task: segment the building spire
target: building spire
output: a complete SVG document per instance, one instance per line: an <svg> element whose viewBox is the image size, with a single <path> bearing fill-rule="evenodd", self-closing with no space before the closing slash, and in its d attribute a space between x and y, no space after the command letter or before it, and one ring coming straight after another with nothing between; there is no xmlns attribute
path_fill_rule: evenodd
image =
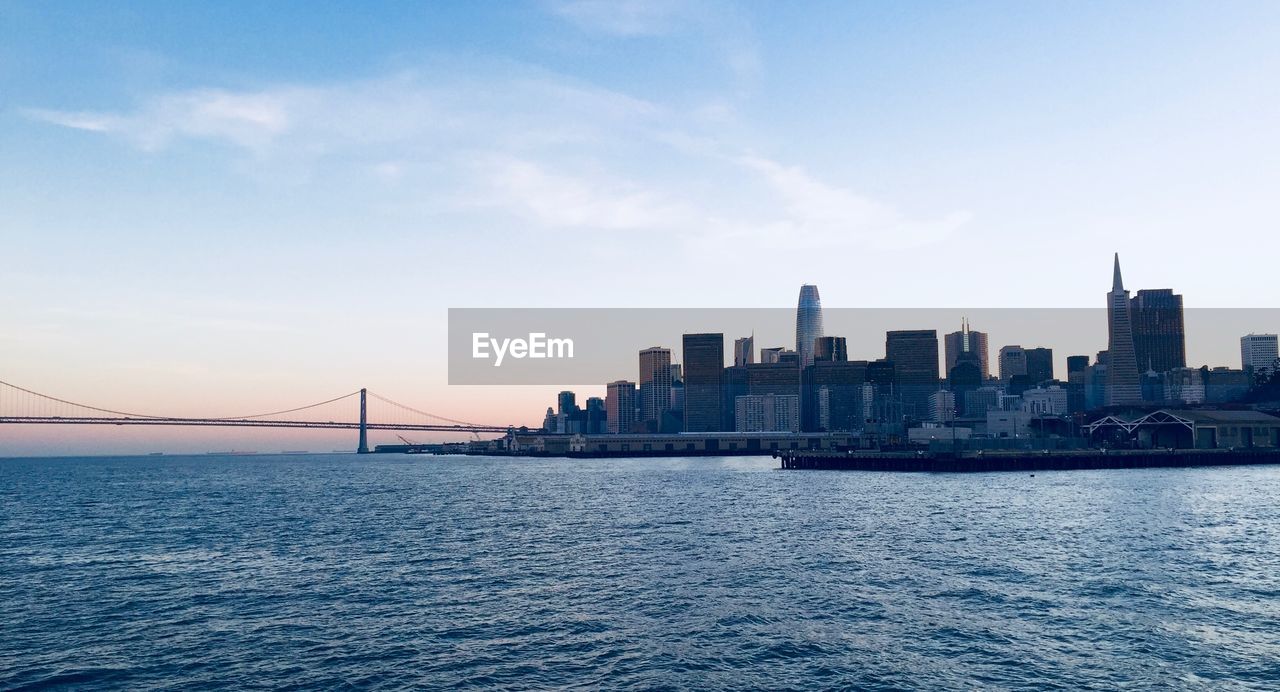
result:
<svg viewBox="0 0 1280 692"><path fill-rule="evenodd" d="M1123 285L1119 260L1118 256L1118 252L1116 252L1114 262L1113 285L1113 291L1123 291Z"/></svg>

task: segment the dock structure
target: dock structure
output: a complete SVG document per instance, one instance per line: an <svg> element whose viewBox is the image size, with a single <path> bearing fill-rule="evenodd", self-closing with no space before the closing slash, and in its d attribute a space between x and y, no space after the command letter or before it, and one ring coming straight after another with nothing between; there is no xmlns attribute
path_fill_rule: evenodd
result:
<svg viewBox="0 0 1280 692"><path fill-rule="evenodd" d="M958 453L918 451L873 452L854 451L843 453L796 451L787 450L776 454L782 469L963 473L1051 470L1082 470L1280 464L1280 448L1252 448L1244 449L1069 450L1064 451L1048 450L990 450Z"/></svg>

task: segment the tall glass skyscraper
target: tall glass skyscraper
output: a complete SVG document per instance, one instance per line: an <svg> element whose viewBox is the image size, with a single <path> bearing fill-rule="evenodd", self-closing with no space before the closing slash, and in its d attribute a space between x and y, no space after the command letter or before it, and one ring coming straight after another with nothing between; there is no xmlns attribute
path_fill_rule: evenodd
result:
<svg viewBox="0 0 1280 692"><path fill-rule="evenodd" d="M671 367L671 350L660 347L651 347L639 352L639 372L640 420L644 425L647 432L659 432L664 415L671 407L672 372Z"/></svg>
<svg viewBox="0 0 1280 692"><path fill-rule="evenodd" d="M814 363L815 340L824 335L822 311L818 289L816 285L803 285L800 290L796 320L796 351L799 357L801 367L807 367Z"/></svg>
<svg viewBox="0 0 1280 692"><path fill-rule="evenodd" d="M724 333L683 334L684 406L684 427L687 432L712 432L724 430L725 422L723 414L724 380Z"/></svg>
<svg viewBox="0 0 1280 692"><path fill-rule="evenodd" d="M1185 333L1182 296L1174 293L1171 289L1139 289L1129 303L1137 364L1140 371L1153 370L1159 374L1178 368L1186 367L1185 344Z"/></svg>

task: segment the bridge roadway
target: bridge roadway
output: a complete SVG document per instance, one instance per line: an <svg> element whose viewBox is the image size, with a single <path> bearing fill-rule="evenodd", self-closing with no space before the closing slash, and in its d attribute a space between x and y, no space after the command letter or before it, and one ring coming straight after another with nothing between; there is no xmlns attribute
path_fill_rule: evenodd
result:
<svg viewBox="0 0 1280 692"><path fill-rule="evenodd" d="M278 428L293 428L408 431L479 433L506 433L512 429L506 426L375 423L320 421L275 421L232 419L108 417L69 417L50 416L46 417L0 417L0 424L68 424L198 426Z"/></svg>

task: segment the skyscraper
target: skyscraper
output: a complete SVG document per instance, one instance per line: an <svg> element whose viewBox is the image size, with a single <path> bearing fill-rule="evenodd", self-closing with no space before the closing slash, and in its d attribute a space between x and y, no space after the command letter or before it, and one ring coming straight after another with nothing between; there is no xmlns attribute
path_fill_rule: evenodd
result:
<svg viewBox="0 0 1280 692"><path fill-rule="evenodd" d="M1255 373L1271 373L1275 368L1277 360L1280 356L1278 349L1278 338L1276 334L1250 334L1240 338L1241 348L1242 369L1247 371L1251 369Z"/></svg>
<svg viewBox="0 0 1280 692"><path fill-rule="evenodd" d="M803 285L800 291L796 319L796 351L799 355L801 368L810 365L814 362L815 339L824 335L822 311L818 289L815 285Z"/></svg>
<svg viewBox="0 0 1280 692"><path fill-rule="evenodd" d="M1074 413L1086 410L1085 399L1085 384L1089 362L1089 357L1084 355L1073 355L1067 357L1068 411Z"/></svg>
<svg viewBox="0 0 1280 692"><path fill-rule="evenodd" d="M886 359L894 363L898 388L905 406L914 406L914 413L918 416L925 415L930 395L939 388L939 360L937 330L902 330L887 332L886 337Z"/></svg>
<svg viewBox="0 0 1280 692"><path fill-rule="evenodd" d="M1136 362L1140 371L1150 370L1161 373L1186 366L1184 321L1182 296L1174 293L1171 289L1139 289L1130 302L1130 306Z"/></svg>
<svg viewBox="0 0 1280 692"><path fill-rule="evenodd" d="M684 429L688 432L713 432L723 430L725 420L723 413L724 383L724 337L722 333L683 334L684 404Z"/></svg>
<svg viewBox="0 0 1280 692"><path fill-rule="evenodd" d="M598 397L590 397L586 400L585 413L585 428L584 432L587 434L602 434L607 432L607 411L605 401Z"/></svg>
<svg viewBox="0 0 1280 692"><path fill-rule="evenodd" d="M845 337L823 336L815 340L814 361L839 362L848 360L847 342Z"/></svg>
<svg viewBox="0 0 1280 692"><path fill-rule="evenodd" d="M988 335L983 332L971 330L966 319L962 323L962 330L944 335L945 370L948 374L955 367L957 359L960 353L967 351L974 353L978 358L982 380L989 377L989 360Z"/></svg>
<svg viewBox="0 0 1280 692"><path fill-rule="evenodd" d="M1036 385L1054 379L1053 352L1051 348L1038 347L1024 350L1026 361L1026 373L1031 384Z"/></svg>
<svg viewBox="0 0 1280 692"><path fill-rule="evenodd" d="M1134 343L1129 292L1124 289L1117 252L1114 261L1112 290L1108 294L1108 344L1106 394L1106 405L1111 406L1140 404L1142 400L1139 372Z"/></svg>
<svg viewBox="0 0 1280 692"><path fill-rule="evenodd" d="M781 361L781 355L787 351L782 347L775 347L771 348L762 348L760 352L760 364L766 364L777 363Z"/></svg>
<svg viewBox="0 0 1280 692"><path fill-rule="evenodd" d="M862 428L861 403L861 389L867 378L867 361L827 361L819 359L806 372L805 384L807 401L802 403L806 419L802 421L802 429L815 431L856 430Z"/></svg>
<svg viewBox="0 0 1280 692"><path fill-rule="evenodd" d="M998 359L999 373L1000 379L1006 383L1014 377L1028 374L1028 364L1025 350L1019 345L1007 345L1000 348Z"/></svg>
<svg viewBox="0 0 1280 692"><path fill-rule="evenodd" d="M606 418L606 427L609 433L615 434L631 432L635 417L635 404L636 392L635 383L623 380L608 383L605 402Z"/></svg>
<svg viewBox="0 0 1280 692"><path fill-rule="evenodd" d="M754 347L754 336L739 338L735 340L734 347L734 366L741 366L751 364L755 362Z"/></svg>
<svg viewBox="0 0 1280 692"><path fill-rule="evenodd" d="M650 347L639 352L639 362L640 422L644 425L647 432L658 432L664 413L670 409L672 382L671 353L669 349L658 347Z"/></svg>

